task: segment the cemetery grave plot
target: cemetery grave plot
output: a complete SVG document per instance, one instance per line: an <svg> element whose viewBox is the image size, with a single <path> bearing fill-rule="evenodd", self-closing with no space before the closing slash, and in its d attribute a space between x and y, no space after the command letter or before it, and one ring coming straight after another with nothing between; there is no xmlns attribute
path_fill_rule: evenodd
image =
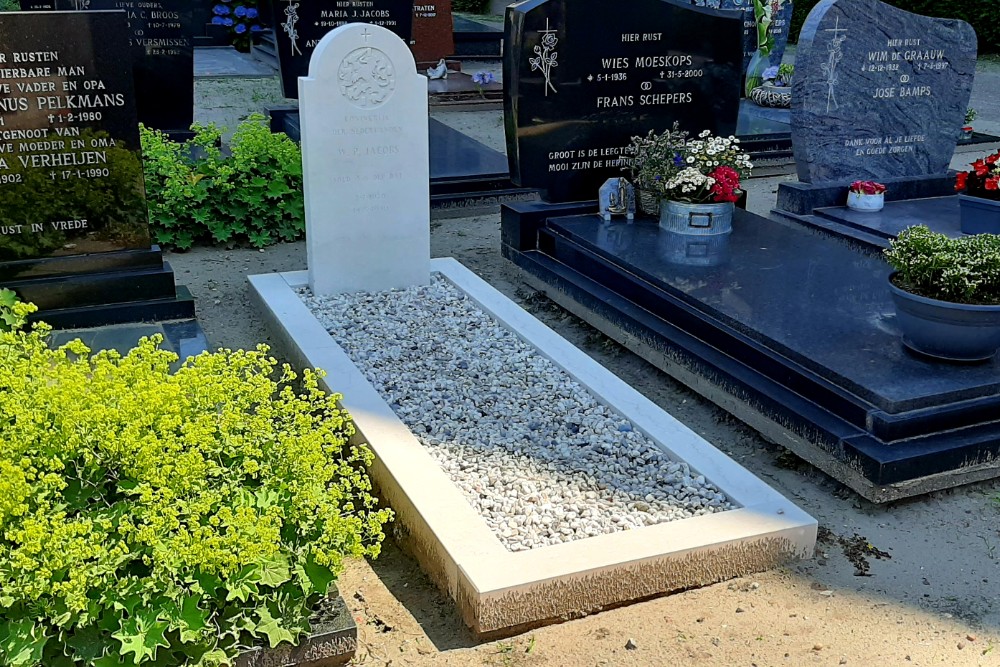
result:
<svg viewBox="0 0 1000 667"><path fill-rule="evenodd" d="M249 277L253 293L277 339L291 358L326 370L362 437L377 455L371 474L397 515L398 532L432 579L455 599L467 624L482 638L732 576L810 554L815 538L815 521L510 302L454 260L430 260L426 84L404 44L384 28L355 24L337 28L316 47L308 76L300 81L308 272ZM353 362L316 317L323 317L355 356ZM413 435L422 431L439 442L429 450ZM299 296L308 285L315 314ZM365 369L385 393L384 399L359 369ZM435 448L451 479L431 454Z"/></svg>
<svg viewBox="0 0 1000 667"><path fill-rule="evenodd" d="M887 287L888 266L876 253L904 226L926 222L933 228L958 233L954 197L927 198L953 192L953 178L946 172L972 86L976 42L967 23L923 17L861 0L834 0L817 6L806 23L798 52L793 109L793 141L801 183L780 184L777 221L736 210L731 237L708 240L669 232L647 218L630 223L606 223L582 205L513 204L502 207L502 253L531 275L529 281L559 304L872 501L882 502L999 475L1000 439L997 358L979 366L954 366L916 357L903 350ZM843 208L849 182L864 178L886 182L891 194L884 212L864 218ZM592 195L581 187L566 198L580 200ZM509 125L508 138L523 129ZM815 234L816 227L836 235ZM535 104L545 95L535 90Z"/></svg>
<svg viewBox="0 0 1000 667"><path fill-rule="evenodd" d="M680 493L692 505L713 484L728 500L732 509L586 537L587 527L581 521L578 540L559 531L558 543L524 549L511 551L518 541L509 523L518 518L504 509L505 500L492 518L485 518L381 397L296 294L307 287L307 272L250 277L253 294L278 342L295 362L322 367L329 372L328 388L344 394L343 404L377 457L371 473L380 493L397 512L398 536L432 579L455 600L466 623L482 638L511 634L532 626L655 595L710 583L811 555L815 540L815 521L769 487L531 317L453 260L432 260L431 267L508 331L502 340L514 335L535 348L534 356L550 359L612 413L617 411L616 428L627 421L638 435L618 437L626 442L645 436L654 444L647 451L660 462L665 455L674 461L659 473L668 479L678 475L683 487ZM644 510L618 514L627 523L642 523ZM422 345L414 324L414 334L401 339L400 345ZM634 505L652 510L659 499L642 497ZM446 409L425 414L426 419L448 419ZM426 401L427 388L416 385L417 401ZM507 438L497 437L494 462L503 444ZM554 447L560 455L571 447L557 443ZM606 466L616 468L611 449ZM471 447L489 450L481 441ZM549 517L558 511L554 502Z"/></svg>

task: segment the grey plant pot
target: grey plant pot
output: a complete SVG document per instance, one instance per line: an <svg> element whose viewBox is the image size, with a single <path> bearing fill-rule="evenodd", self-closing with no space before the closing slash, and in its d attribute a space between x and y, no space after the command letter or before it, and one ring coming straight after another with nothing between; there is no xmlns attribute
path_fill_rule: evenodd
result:
<svg viewBox="0 0 1000 667"><path fill-rule="evenodd" d="M892 283L894 272L888 280L893 302L896 308L897 324L902 333L904 345L920 354L944 361L965 362L977 362L990 360L1000 348L1000 305L983 305L961 304L927 298L907 292Z"/></svg>
<svg viewBox="0 0 1000 667"><path fill-rule="evenodd" d="M730 202L697 204L661 199L660 204L660 226L667 230L681 234L698 235L709 235L722 234L731 232L734 204Z"/></svg>

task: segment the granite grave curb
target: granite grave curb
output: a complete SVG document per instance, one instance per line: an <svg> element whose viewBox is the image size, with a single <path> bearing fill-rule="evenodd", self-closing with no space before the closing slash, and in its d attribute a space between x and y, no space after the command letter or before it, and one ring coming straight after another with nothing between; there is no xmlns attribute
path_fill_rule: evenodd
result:
<svg viewBox="0 0 1000 667"><path fill-rule="evenodd" d="M367 442L377 456L370 473L381 493L397 513L396 534L432 579L455 600L465 621L480 638L509 635L534 626L575 617L657 595L708 584L776 566L793 559L811 557L818 523L803 511L541 323L453 259L432 259L430 267L466 294L486 312L564 370L608 406L620 412L670 456L688 464L718 486L739 509L518 552L508 552L443 471L326 332L294 291L309 282L305 271L249 277L252 294L280 348L294 364L327 370L326 388L344 394L343 405L351 414L361 439Z"/></svg>

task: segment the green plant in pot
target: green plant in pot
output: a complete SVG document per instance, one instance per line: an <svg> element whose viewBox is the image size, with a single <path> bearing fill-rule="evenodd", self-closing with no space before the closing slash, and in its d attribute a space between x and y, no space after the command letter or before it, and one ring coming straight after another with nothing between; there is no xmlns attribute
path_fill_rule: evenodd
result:
<svg viewBox="0 0 1000 667"><path fill-rule="evenodd" d="M883 254L895 271L889 276L891 295L896 308L897 321L906 346L919 353L942 360L972 362L991 359L1000 347L1000 235L984 234L954 238L932 231L925 226L913 226L902 231Z"/></svg>
<svg viewBox="0 0 1000 667"><path fill-rule="evenodd" d="M730 232L735 202L743 195L740 180L750 174L752 167L749 156L740 147L736 137L715 137L707 129L694 138L687 138L675 148L673 155L667 155L657 162L660 172L652 176L653 187L660 197L660 226L667 230L683 234L722 234Z"/></svg>
<svg viewBox="0 0 1000 667"><path fill-rule="evenodd" d="M961 232L968 234L991 233L1000 234L1000 150L972 163L972 170L957 173L955 188L959 195L960 217Z"/></svg>
<svg viewBox="0 0 1000 667"><path fill-rule="evenodd" d="M657 180L674 169L678 154L683 150L688 134L679 129L679 123L675 122L671 129L658 133L651 130L644 136L634 136L624 152L624 170L629 172L630 178L636 190L641 210L646 214L655 216L659 215L659 205L660 193L657 187Z"/></svg>
<svg viewBox="0 0 1000 667"><path fill-rule="evenodd" d="M317 373L306 371L300 377L274 360L263 345L255 351L225 350L191 357L175 370L176 354L157 348L157 338L143 339L126 357L112 350L93 354L78 339L55 349L48 344L46 324L36 324L29 331L0 331L0 414L0 605L0 665L7 667L99 667L128 665L212 667L228 665L249 646L295 643L310 630L309 615L335 579L346 557L377 556L390 510L379 509L364 467L373 460L369 449L349 442L354 429L335 396L320 390ZM0 306L23 319L25 306Z"/></svg>
<svg viewBox="0 0 1000 667"><path fill-rule="evenodd" d="M974 108L968 106L964 118L964 124L961 130L960 139L964 139L971 138L974 130L972 126L973 121L978 117L978 111Z"/></svg>

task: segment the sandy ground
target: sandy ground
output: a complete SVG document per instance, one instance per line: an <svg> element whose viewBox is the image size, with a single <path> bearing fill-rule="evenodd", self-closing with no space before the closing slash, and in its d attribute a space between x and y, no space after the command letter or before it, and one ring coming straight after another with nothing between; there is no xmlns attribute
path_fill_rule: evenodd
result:
<svg viewBox="0 0 1000 667"><path fill-rule="evenodd" d="M361 665L827 665L1000 665L1000 482L982 483L882 506L872 505L827 476L766 441L738 421L555 306L523 284L519 272L499 255L499 214L432 220L432 256L453 256L818 519L822 532L815 558L766 573L647 601L490 643L474 642L449 601L389 539L378 561L350 563L338 583L359 624L360 647L354 663ZM257 250L200 249L168 255L182 283L190 287L198 301L199 315L212 346L251 347L270 338L250 303L245 275L306 268L304 242ZM274 81L203 80L198 83L199 118L237 118L277 97ZM977 78L974 104L981 112L976 128L1000 134L1000 72L987 62ZM501 118L497 112L452 113L438 117L499 149L503 147ZM778 179L751 180L750 209L763 213L772 205ZM972 158L960 154L954 164L963 165ZM867 544L886 555L877 559Z"/></svg>

